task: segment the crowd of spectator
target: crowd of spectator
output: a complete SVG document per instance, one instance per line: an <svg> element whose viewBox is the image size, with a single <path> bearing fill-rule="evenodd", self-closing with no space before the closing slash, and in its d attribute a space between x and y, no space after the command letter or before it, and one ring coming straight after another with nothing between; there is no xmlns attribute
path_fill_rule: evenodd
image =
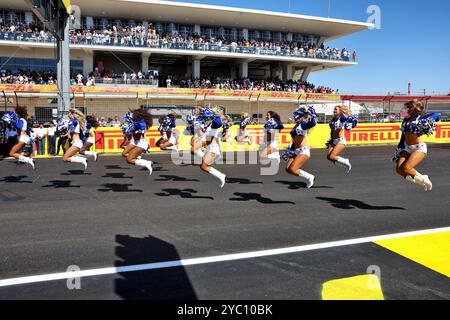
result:
<svg viewBox="0 0 450 320"><path fill-rule="evenodd" d="M309 58L351 61L356 61L356 52L351 53L348 49L339 49L322 45L318 46L313 42L305 41L269 40L237 38L233 39L223 36L211 37L194 33L160 32L150 23L147 29L141 24L129 26L105 26L102 30L88 29L78 29L70 31L70 42L74 44L116 46L144 47L168 49L176 49L210 51L217 51L253 54L289 56ZM0 23L0 39L9 40L18 40L42 42L52 41L52 35L38 24L33 23L29 24L18 21L14 23Z"/></svg>
<svg viewBox="0 0 450 320"><path fill-rule="evenodd" d="M335 90L331 88L323 86L317 86L311 83L304 81L292 81L294 80L285 81L277 80L273 81L242 79L235 79L205 78L199 79L185 78L179 81L173 81L174 85L177 85L182 88L214 89L233 90L267 91L283 91L290 92L311 93L334 94L339 93L339 90Z"/></svg>
<svg viewBox="0 0 450 320"><path fill-rule="evenodd" d="M13 72L10 70L0 70L0 83L3 84L56 84L56 74L50 71L43 71L39 72L26 70L20 70L17 72Z"/></svg>

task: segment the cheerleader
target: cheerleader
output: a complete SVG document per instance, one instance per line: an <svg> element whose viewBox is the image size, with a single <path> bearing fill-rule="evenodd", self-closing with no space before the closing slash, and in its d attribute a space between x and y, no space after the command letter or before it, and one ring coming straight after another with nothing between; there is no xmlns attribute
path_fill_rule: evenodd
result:
<svg viewBox="0 0 450 320"><path fill-rule="evenodd" d="M25 146L30 143L30 129L27 121L28 115L26 106L17 106L14 112L7 112L2 118L3 121L15 127L19 134L19 139L17 143L13 146L9 153L9 155L15 158L21 163L25 163L30 165L34 170L35 168L34 160L30 157L27 157L21 154Z"/></svg>
<svg viewBox="0 0 450 320"><path fill-rule="evenodd" d="M425 115L424 108L424 104L416 99L406 103L405 106L407 109L408 115L403 121L401 129L402 133L401 139L393 159L396 164L396 172L408 181L423 187L425 191L432 191L432 184L427 174L423 175L414 168L421 163L427 155L427 146L423 141L421 136L426 135L430 135L435 133L436 122L440 121L440 114L436 113Z"/></svg>
<svg viewBox="0 0 450 320"><path fill-rule="evenodd" d="M351 112L349 108L345 105L339 105L334 108L334 117L329 124L331 129L331 138L326 144L328 151L327 159L335 164L337 163L347 169L347 173L349 173L352 167L349 160L341 157L338 155L343 152L346 147L346 140L344 131L353 129L357 125L357 121L355 117L351 116Z"/></svg>
<svg viewBox="0 0 450 320"><path fill-rule="evenodd" d="M132 125L133 123L132 118L132 114L131 112L127 112L124 116L124 121L121 127L122 129L123 136L124 138L120 146L121 149L125 149L127 145L128 146L132 139L132 134L131 134L129 129Z"/></svg>
<svg viewBox="0 0 450 320"><path fill-rule="evenodd" d="M251 122L251 118L250 118L248 113L243 113L245 112L241 113L241 121L238 136L234 137L237 142L247 142L250 146L251 142L251 141L249 137L249 133L247 129L247 127Z"/></svg>
<svg viewBox="0 0 450 320"><path fill-rule="evenodd" d="M266 116L267 121L264 126L264 142L260 146L260 158L265 159L276 159L280 164L280 155L278 151L278 135L281 130L284 129L284 126L280 119L279 115L273 111L269 111Z"/></svg>
<svg viewBox="0 0 450 320"><path fill-rule="evenodd" d="M87 159L83 157L75 156L76 154L80 152L83 147L84 133L86 130L86 119L84 114L80 111L74 108L70 108L68 114L69 120L65 121L61 124L60 128L66 126L69 133L69 138L71 142L71 146L65 153L63 156L63 161L83 164L86 171L87 167Z"/></svg>
<svg viewBox="0 0 450 320"><path fill-rule="evenodd" d="M233 144L233 141L231 140L230 139L231 136L229 132L229 128L233 125L231 117L228 115L222 115L221 120L222 118L223 127L221 140L230 144Z"/></svg>
<svg viewBox="0 0 450 320"><path fill-rule="evenodd" d="M158 130L162 136L156 143L156 146L163 150L173 150L178 151L176 144L178 140L178 136L173 130L176 126L176 114L169 114L164 118L160 119L160 126Z"/></svg>
<svg viewBox="0 0 450 320"><path fill-rule="evenodd" d="M141 109L130 110L127 121L133 121L128 123L126 133L131 135L131 140L122 153L122 156L126 158L127 163L146 168L149 172L149 175L151 175L153 171L151 161L142 159L140 156L148 150L149 146L148 142L146 139L146 130L151 127L153 123L151 114L146 110L141 108Z"/></svg>
<svg viewBox="0 0 450 320"><path fill-rule="evenodd" d="M295 111L293 115L296 124L290 133L293 141L292 145L285 151L282 157L287 162L286 172L295 176L299 176L307 181L306 188L310 188L314 185L315 176L306 172L306 171L301 170L304 165L310 158L310 149L307 143L307 139L309 132L317 123L316 119L317 115L313 107L305 108L307 107L302 106Z"/></svg>
<svg viewBox="0 0 450 320"><path fill-rule="evenodd" d="M94 157L94 161L97 161L98 157L98 156L97 152L91 151L90 152L90 148L95 144L95 133L94 135L92 128L97 129L99 125L99 124L95 117L93 116L87 116L86 119L86 130L84 134L85 141L79 153L83 155L90 156Z"/></svg>
<svg viewBox="0 0 450 320"><path fill-rule="evenodd" d="M185 131L185 135L191 135L192 137L190 142L191 148L191 154L196 155L201 158L203 158L204 154L202 150L202 145L201 141L204 134L204 121L202 115L201 117L201 113L202 107L196 106L192 115L188 115L187 120L187 127Z"/></svg>
<svg viewBox="0 0 450 320"><path fill-rule="evenodd" d="M220 146L220 140L221 134L219 130L222 126L222 119L221 121L222 114L221 110L217 107L211 109L207 108L202 108L202 116L205 122L205 128L206 126L205 134L202 139L202 146L206 147L205 155L202 159L201 170L212 175L218 179L219 179L221 189L225 185L226 179L226 175L212 167L212 165L214 162L222 157L222 152Z"/></svg>

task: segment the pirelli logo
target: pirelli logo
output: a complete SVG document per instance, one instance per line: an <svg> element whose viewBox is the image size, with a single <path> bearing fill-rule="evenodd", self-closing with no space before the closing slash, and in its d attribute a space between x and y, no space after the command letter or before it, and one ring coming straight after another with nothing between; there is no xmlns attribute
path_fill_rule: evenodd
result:
<svg viewBox="0 0 450 320"><path fill-rule="evenodd" d="M394 142L399 140L401 135L400 129L400 125L370 126L361 125L350 131L345 131L345 136L348 142Z"/></svg>
<svg viewBox="0 0 450 320"><path fill-rule="evenodd" d="M449 124L445 124L437 125L436 130L436 138L439 139L449 139L450 137L450 122Z"/></svg>

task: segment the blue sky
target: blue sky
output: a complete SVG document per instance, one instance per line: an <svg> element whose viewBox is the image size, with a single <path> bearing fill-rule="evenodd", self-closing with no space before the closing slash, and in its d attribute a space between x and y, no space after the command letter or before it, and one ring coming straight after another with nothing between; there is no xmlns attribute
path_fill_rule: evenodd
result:
<svg viewBox="0 0 450 320"><path fill-rule="evenodd" d="M412 83L412 93L422 93L425 88L427 94L436 93L450 93L450 0L331 0L330 17L366 22L369 16L366 12L369 5L378 5L381 10L381 30L368 30L328 43L333 46L354 49L358 52L358 66L311 74L309 81L340 89L341 92L358 93L386 94L395 92L406 93L408 82ZM288 12L289 0L213 0L176 0L180 2L189 2L283 12ZM291 0L291 13L328 17L329 0Z"/></svg>

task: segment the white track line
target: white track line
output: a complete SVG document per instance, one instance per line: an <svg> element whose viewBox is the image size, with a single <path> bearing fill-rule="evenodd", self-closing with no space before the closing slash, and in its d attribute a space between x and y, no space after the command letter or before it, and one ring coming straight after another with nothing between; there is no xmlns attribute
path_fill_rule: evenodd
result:
<svg viewBox="0 0 450 320"><path fill-rule="evenodd" d="M430 234L446 232L450 232L450 227L424 230L400 233L369 237L338 241L317 244L275 249L250 252L217 256L162 262L128 266L103 268L72 272L55 273L43 275L22 277L0 280L0 287L51 281L114 274L138 271L150 270L193 265L212 263L227 261L265 257L269 256L302 252L321 249L361 244L391 239Z"/></svg>

